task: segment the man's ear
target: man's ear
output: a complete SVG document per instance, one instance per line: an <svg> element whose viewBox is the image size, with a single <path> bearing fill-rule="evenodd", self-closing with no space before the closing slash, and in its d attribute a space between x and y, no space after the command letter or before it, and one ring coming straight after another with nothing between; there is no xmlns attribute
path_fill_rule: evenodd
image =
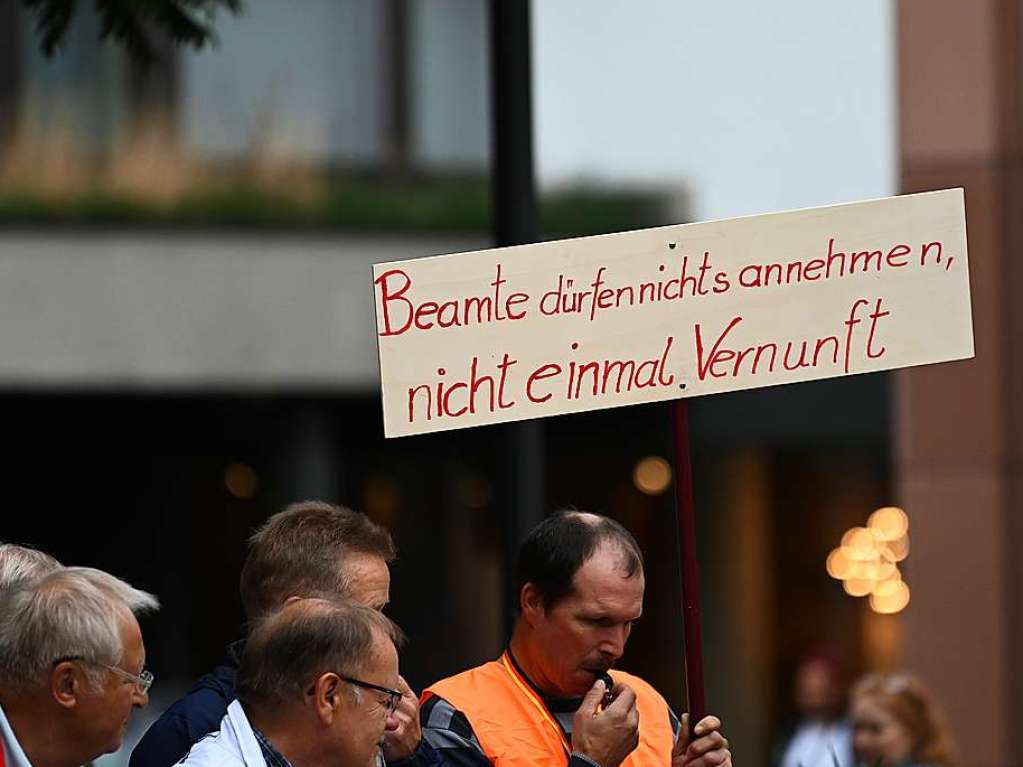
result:
<svg viewBox="0 0 1023 767"><path fill-rule="evenodd" d="M58 704L67 709L75 708L80 702L79 698L87 682L80 667L71 661L65 661L55 665L50 674L49 678L51 695Z"/></svg>
<svg viewBox="0 0 1023 767"><path fill-rule="evenodd" d="M347 693L342 688L342 681L334 672L326 672L316 679L311 689L312 703L313 708L322 724L329 725L333 722L335 718L341 715L344 702L342 697Z"/></svg>
<svg viewBox="0 0 1023 767"><path fill-rule="evenodd" d="M529 625L533 626L539 618L543 617L545 610L543 599L536 585L532 583L526 583L522 588L520 592L520 607L523 617Z"/></svg>

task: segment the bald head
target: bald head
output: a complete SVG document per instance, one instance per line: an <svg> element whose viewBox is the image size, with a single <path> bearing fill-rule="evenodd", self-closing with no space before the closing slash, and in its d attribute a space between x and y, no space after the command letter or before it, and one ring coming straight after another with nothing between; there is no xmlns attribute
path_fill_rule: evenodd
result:
<svg viewBox="0 0 1023 767"><path fill-rule="evenodd" d="M532 530L520 547L517 565L518 593L528 582L535 586L546 607L550 608L573 592L574 577L579 570L598 550L610 552L615 559L617 568L624 578L630 578L643 572L642 554L633 536L618 522L598 514L570 510L557 512L544 520Z"/></svg>

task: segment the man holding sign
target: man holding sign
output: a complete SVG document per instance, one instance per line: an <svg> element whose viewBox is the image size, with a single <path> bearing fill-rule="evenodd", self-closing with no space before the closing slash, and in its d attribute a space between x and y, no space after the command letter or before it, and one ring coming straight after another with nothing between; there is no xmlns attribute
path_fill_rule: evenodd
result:
<svg viewBox="0 0 1023 767"><path fill-rule="evenodd" d="M610 671L623 654L632 625L642 614L644 583L642 555L633 536L616 522L592 513L558 512L534 528L520 549L517 569L521 610L509 646L499 659L434 684L424 692L421 711L424 738L451 763L472 767L564 767L567 759L572 767L665 767L711 767L731 764L731 756L716 717L707 717L695 726L696 739L689 743L688 717L676 718L661 695L642 679L618 670Z"/></svg>
<svg viewBox="0 0 1023 767"><path fill-rule="evenodd" d="M967 358L974 356L963 191L954 189L842 205L612 234L375 265L373 278L385 437L396 437L843 376ZM696 726L697 739L687 747L687 723L675 726L661 697L640 679L616 672L606 699L602 676L622 654L632 621L640 616L643 591L642 561L632 536L595 515L561 514L536 528L522 550L520 616L509 648L500 659L438 683L426 692L421 710L427 739L453 759L477 766L528 763L645 767L649 763L708 767L732 760L716 719L709 717ZM677 404L674 415L686 651L693 711L702 711L702 667L686 408Z"/></svg>

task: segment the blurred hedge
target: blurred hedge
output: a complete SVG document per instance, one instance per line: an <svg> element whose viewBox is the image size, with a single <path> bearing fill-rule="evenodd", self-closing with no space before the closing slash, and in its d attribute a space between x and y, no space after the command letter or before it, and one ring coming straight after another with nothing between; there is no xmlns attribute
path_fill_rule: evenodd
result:
<svg viewBox="0 0 1023 767"><path fill-rule="evenodd" d="M487 232L491 227L492 205L488 180L480 177L443 177L411 180L349 178L318 183L314 191L290 189L286 178L275 184L236 181L204 183L169 199L113 190L107 185L92 185L69 194L50 194L28 189L0 188L0 225L47 225L51 224L299 229L323 229L401 232ZM613 190L582 185L542 194L540 201L541 224L545 236L574 236L626 230L677 222L668 220L669 201L664 194Z"/></svg>

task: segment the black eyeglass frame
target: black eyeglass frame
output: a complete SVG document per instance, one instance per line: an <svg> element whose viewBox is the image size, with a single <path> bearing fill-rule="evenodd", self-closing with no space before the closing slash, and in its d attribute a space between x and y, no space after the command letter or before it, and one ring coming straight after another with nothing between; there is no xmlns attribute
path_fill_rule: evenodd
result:
<svg viewBox="0 0 1023 767"><path fill-rule="evenodd" d="M385 693L389 695L387 710L388 715L393 714L396 710L403 696L402 692L394 689L361 680L340 674L337 676L344 681L362 688L369 689Z"/></svg>

